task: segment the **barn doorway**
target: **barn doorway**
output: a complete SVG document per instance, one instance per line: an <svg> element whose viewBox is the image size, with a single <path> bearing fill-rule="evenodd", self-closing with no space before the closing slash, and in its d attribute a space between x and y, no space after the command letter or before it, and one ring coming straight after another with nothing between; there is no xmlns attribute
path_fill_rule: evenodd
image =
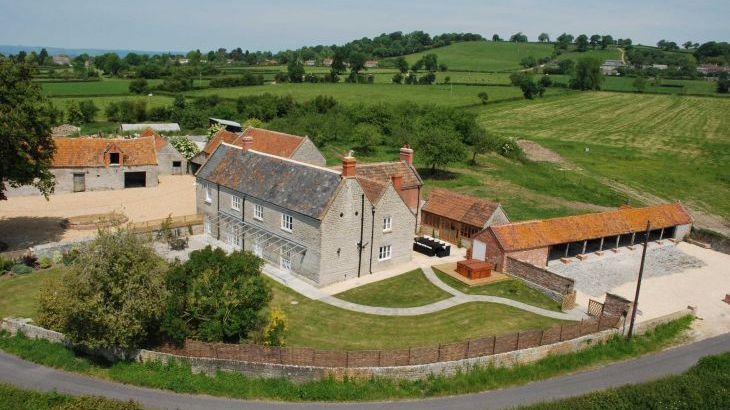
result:
<svg viewBox="0 0 730 410"><path fill-rule="evenodd" d="M73 192L81 192L85 191L85 174L81 173L74 173L73 176Z"/></svg>
<svg viewBox="0 0 730 410"><path fill-rule="evenodd" d="M124 188L129 188L146 187L146 172L125 172L124 179Z"/></svg>

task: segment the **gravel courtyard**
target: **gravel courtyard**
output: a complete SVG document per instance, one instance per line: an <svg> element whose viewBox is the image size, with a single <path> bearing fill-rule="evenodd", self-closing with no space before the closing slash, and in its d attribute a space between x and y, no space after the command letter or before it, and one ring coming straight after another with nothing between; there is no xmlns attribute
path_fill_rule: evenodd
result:
<svg viewBox="0 0 730 410"><path fill-rule="evenodd" d="M636 282L641 259L642 247L637 245L633 251L623 247L617 254L607 250L602 256L592 254L584 262L573 258L571 263L566 265L558 260L550 262L548 269L563 276L575 279L577 289L595 298L602 298L606 291L627 282ZM644 278L656 277L678 273L691 268L699 268L707 265L701 260L683 252L674 244L666 240L662 245L655 243L649 243L644 271Z"/></svg>
<svg viewBox="0 0 730 410"><path fill-rule="evenodd" d="M36 244L83 237L94 233L94 230L81 230L65 229L60 225L64 218L74 216L104 213L114 211L121 212L128 216L130 222L140 222L164 218L171 214L175 216L190 215L196 213L195 204L195 178L190 175L161 175L156 187L59 194L51 195L48 201L42 196L11 197L6 201L0 201L0 240L9 245L9 250L22 249Z"/></svg>

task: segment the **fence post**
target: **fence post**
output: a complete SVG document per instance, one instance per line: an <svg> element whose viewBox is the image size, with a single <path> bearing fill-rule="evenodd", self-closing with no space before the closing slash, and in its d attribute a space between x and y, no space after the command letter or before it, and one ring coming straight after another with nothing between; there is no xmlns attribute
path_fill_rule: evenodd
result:
<svg viewBox="0 0 730 410"><path fill-rule="evenodd" d="M563 325L560 325L560 328L559 341L563 341Z"/></svg>
<svg viewBox="0 0 730 410"><path fill-rule="evenodd" d="M542 346L543 344L545 330L543 328L541 331L541 335L540 339L539 346Z"/></svg>
<svg viewBox="0 0 730 410"><path fill-rule="evenodd" d="M517 333L517 340L515 350L519 350L520 331L519 333L519 331L515 333Z"/></svg>

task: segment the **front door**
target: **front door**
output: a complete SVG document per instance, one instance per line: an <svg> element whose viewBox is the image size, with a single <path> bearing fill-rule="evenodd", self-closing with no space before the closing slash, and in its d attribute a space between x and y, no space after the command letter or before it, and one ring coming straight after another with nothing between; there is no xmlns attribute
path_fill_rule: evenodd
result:
<svg viewBox="0 0 730 410"><path fill-rule="evenodd" d="M81 173L74 173L73 176L73 192L81 192L85 191L85 174Z"/></svg>

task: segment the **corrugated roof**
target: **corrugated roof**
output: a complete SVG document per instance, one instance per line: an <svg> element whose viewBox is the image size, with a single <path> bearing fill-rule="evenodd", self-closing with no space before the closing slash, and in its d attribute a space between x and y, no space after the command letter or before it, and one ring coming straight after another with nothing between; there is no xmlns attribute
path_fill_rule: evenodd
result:
<svg viewBox="0 0 730 410"><path fill-rule="evenodd" d="M342 179L339 174L327 169L271 155L260 153L253 150L244 152L239 148L222 143L198 172L197 176L203 179L235 190L249 196L254 197L281 207L319 220Z"/></svg>
<svg viewBox="0 0 730 410"><path fill-rule="evenodd" d="M156 131L161 132L173 132L181 130L179 124L175 123L140 123L136 124L121 124L121 131L134 131L143 130L147 128L151 128Z"/></svg>
<svg viewBox="0 0 730 410"><path fill-rule="evenodd" d="M498 208L499 204L482 199L466 195L459 194L446 189L436 188L430 194L423 211L448 218L457 221L482 228L493 214Z"/></svg>
<svg viewBox="0 0 730 410"><path fill-rule="evenodd" d="M210 118L210 120L211 120L218 123L222 125L231 126L241 128L241 124L237 122L229 120L223 119L214 118Z"/></svg>
<svg viewBox="0 0 730 410"><path fill-rule="evenodd" d="M54 138L56 149L53 159L52 167L101 167L106 166L105 157L105 152L117 150L122 153L122 161L124 166L157 165L154 137L127 139L83 138Z"/></svg>
<svg viewBox="0 0 730 410"><path fill-rule="evenodd" d="M295 153L297 149L304 141L304 137L273 131L258 128L248 127L242 134L238 134L222 129L216 133L206 146L204 152L209 155L215 151L218 145L222 142L237 146L242 147L242 137L249 136L253 138L253 144L252 149L261 152L273 155L289 158Z"/></svg>
<svg viewBox="0 0 730 410"><path fill-rule="evenodd" d="M477 239L485 234L486 230L491 230L504 250L511 251L539 248L559 244L585 240L595 239L633 232L641 232L645 230L647 221L651 221L653 230L692 223L692 218L683 206L678 202L642 208L623 207L617 210L598 213L498 225L491 226L478 235Z"/></svg>
<svg viewBox="0 0 730 410"><path fill-rule="evenodd" d="M424 185L416 169L403 161L394 161L392 162L370 163L357 163L355 168L356 170L356 176L379 182L385 184L389 183L392 175L400 175L403 177L402 188L411 188ZM341 165L331 167L335 170L341 171Z"/></svg>

